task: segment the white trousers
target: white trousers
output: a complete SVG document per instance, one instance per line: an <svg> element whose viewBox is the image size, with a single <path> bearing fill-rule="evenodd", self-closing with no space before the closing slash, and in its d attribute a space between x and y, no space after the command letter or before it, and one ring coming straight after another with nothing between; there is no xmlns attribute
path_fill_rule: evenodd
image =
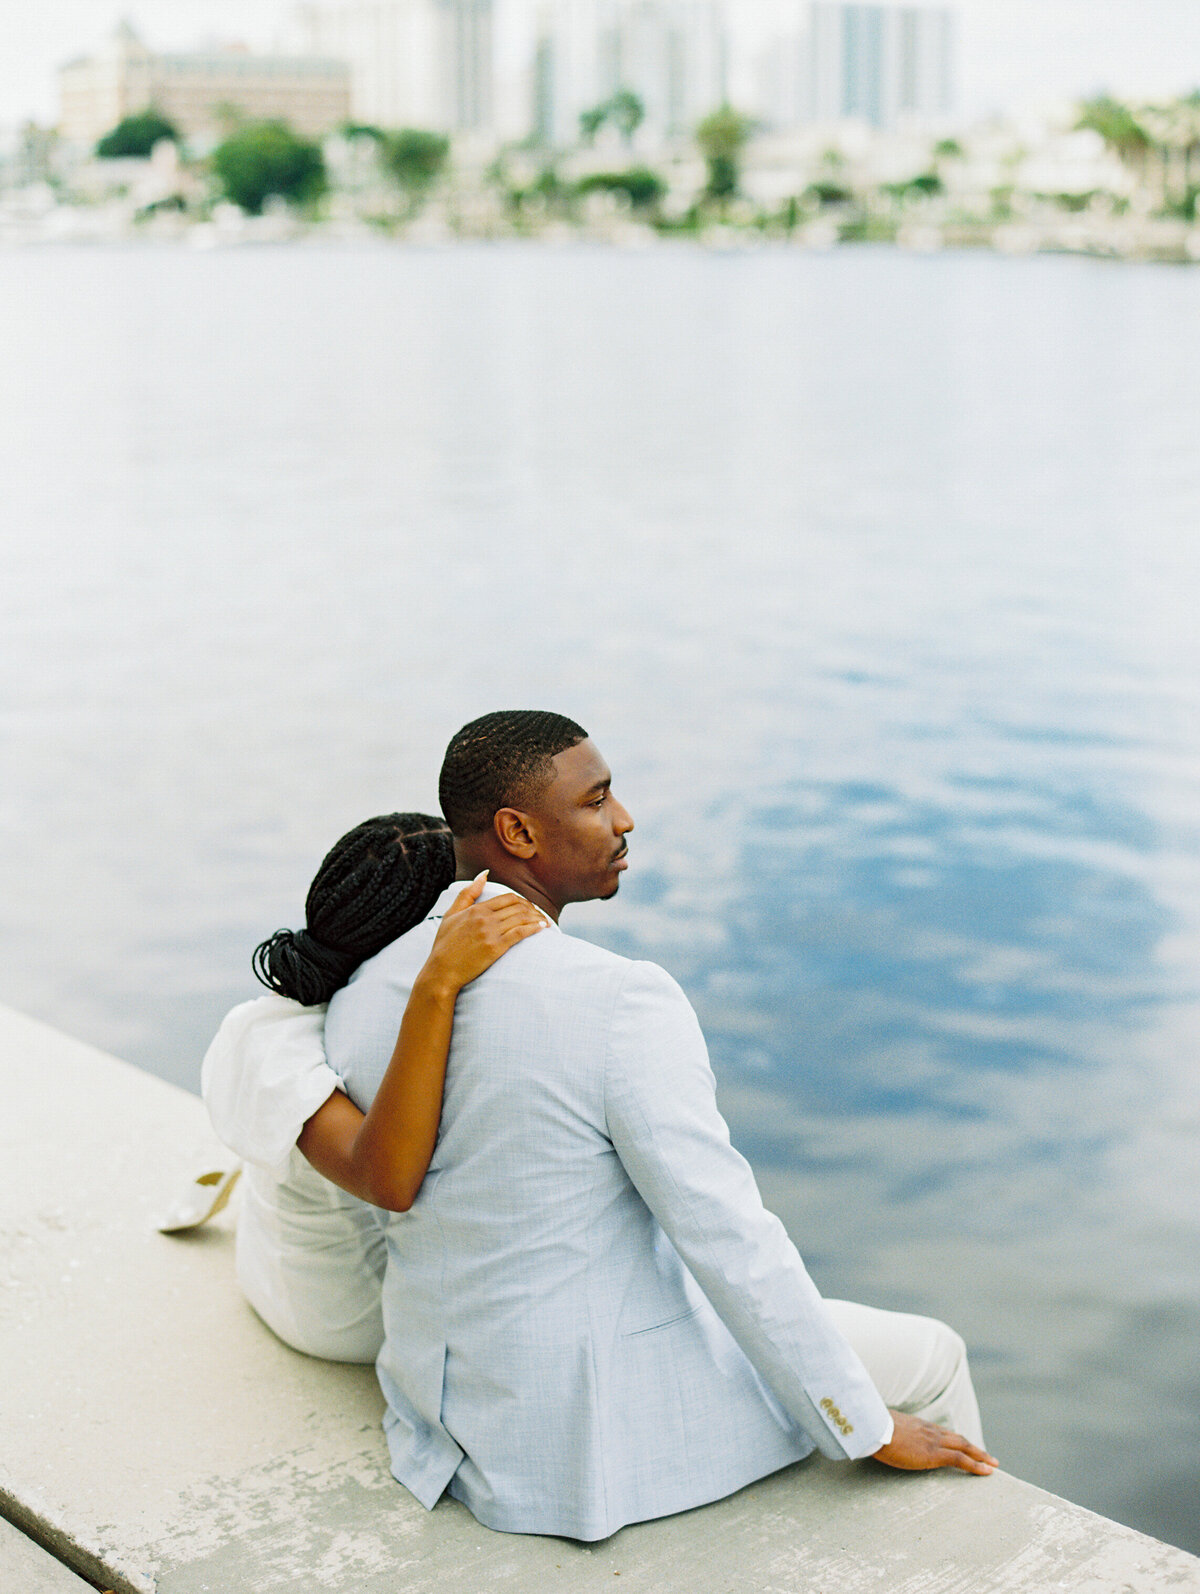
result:
<svg viewBox="0 0 1200 1594"><path fill-rule="evenodd" d="M372 1211L346 1198L298 1162L285 1201L276 1183L249 1166L246 1171L237 1234L236 1258L239 1283L250 1305L273 1332L296 1350L323 1359L373 1364L384 1342L380 1291L387 1254L382 1227ZM887 1406L945 1427L982 1446L980 1415L961 1337L935 1319L830 1299L825 1302L836 1324L855 1349Z"/></svg>
<svg viewBox="0 0 1200 1594"><path fill-rule="evenodd" d="M386 1243L380 1216L318 1175L294 1149L288 1179L282 1182L249 1163L242 1176L235 1251L237 1279L246 1299L263 1322L286 1344L308 1355L334 1361L373 1363L383 1343L381 1289L386 1260Z"/></svg>
<svg viewBox="0 0 1200 1594"><path fill-rule="evenodd" d="M888 1407L915 1416L958 1433L982 1448L983 1442L979 1409L968 1366L966 1347L961 1337L941 1321L922 1316L883 1310L829 1298L825 1302L835 1322L855 1350Z"/></svg>

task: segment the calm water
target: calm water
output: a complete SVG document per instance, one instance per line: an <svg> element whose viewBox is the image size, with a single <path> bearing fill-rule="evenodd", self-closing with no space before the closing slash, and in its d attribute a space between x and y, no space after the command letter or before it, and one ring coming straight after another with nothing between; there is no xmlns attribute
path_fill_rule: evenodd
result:
<svg viewBox="0 0 1200 1594"><path fill-rule="evenodd" d="M0 255L0 870L0 997L193 1088L205 1042L228 1004L251 994L247 953L264 932L298 921L307 880L329 842L364 815L434 805L439 753L457 725L492 706L554 706L590 726L637 821L633 867L617 903L575 911L568 927L671 968L702 1013L734 1133L826 1292L946 1316L971 1342L989 1441L1012 1471L1150 1532L1200 1551L1200 1121L1195 1080L1200 1038L1200 270L887 253L711 255L481 247L458 250L32 251Z"/></svg>

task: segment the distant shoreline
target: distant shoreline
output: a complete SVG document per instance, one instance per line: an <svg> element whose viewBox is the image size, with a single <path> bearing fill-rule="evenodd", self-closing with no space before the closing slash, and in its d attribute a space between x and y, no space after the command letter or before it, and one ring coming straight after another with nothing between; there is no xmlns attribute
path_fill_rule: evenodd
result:
<svg viewBox="0 0 1200 1594"><path fill-rule="evenodd" d="M203 253L251 248L311 248L325 246L405 251L514 246L556 250L574 247L629 255L682 249L721 255L776 253L827 256L843 251L891 251L910 256L985 254L1012 259L1065 256L1123 264L1200 265L1200 235L1195 231L1137 242L1030 228L1001 239L964 236L955 230L934 237L931 230L918 237L819 239L719 228L693 233L680 231L658 233L642 227L608 234L576 229L521 233L470 234L420 228L390 235L370 228L349 230L332 225L274 225L275 217L246 218L246 226L233 229L195 221L170 229L145 224L123 229L81 226L76 228L0 225L0 253L49 248L129 248Z"/></svg>

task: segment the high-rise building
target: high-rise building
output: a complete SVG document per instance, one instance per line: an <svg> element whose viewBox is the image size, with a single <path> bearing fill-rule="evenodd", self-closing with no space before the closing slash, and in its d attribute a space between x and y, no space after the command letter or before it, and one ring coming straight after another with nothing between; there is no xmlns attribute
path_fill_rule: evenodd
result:
<svg viewBox="0 0 1200 1594"><path fill-rule="evenodd" d="M453 133L490 131L494 119L493 0L327 0L298 6L295 21L303 48L343 59L350 67L352 110L355 120L389 127L412 126Z"/></svg>
<svg viewBox="0 0 1200 1594"><path fill-rule="evenodd" d="M805 57L799 109L802 120L821 121L856 117L878 128L890 128L908 116L937 117L953 109L954 13L943 7L834 3L829 0L817 0L808 6L802 53Z"/></svg>
<svg viewBox="0 0 1200 1594"><path fill-rule="evenodd" d="M706 113L729 101L774 129L853 118L887 129L911 117L936 118L953 109L954 13L943 6L842 3L837 0L653 0L539 0L530 93L532 125L543 142L562 146L578 139L580 115L625 88L638 95L646 110L645 134L651 142L689 133Z"/></svg>
<svg viewBox="0 0 1200 1594"><path fill-rule="evenodd" d="M886 128L910 115L937 116L951 108L953 13L939 6L841 3L837 0L306 0L293 14L303 48L347 61L351 70L353 116L361 122L480 133L517 141L534 134L545 146L566 147L579 142L581 116L624 90L636 95L646 113L640 140L651 145L688 136L703 117L727 101L775 129L852 117Z"/></svg>
<svg viewBox="0 0 1200 1594"><path fill-rule="evenodd" d="M906 7L901 10L899 26L897 111L901 114L944 115L954 110L955 98L954 70L956 39L956 20L953 10L940 7Z"/></svg>
<svg viewBox="0 0 1200 1594"><path fill-rule="evenodd" d="M622 89L636 95L644 108L646 134L655 141L680 135L729 97L731 48L726 8L721 0L545 0L539 10L534 77L534 126L543 143L572 144L579 136L581 114L607 102Z"/></svg>
<svg viewBox="0 0 1200 1594"><path fill-rule="evenodd" d="M158 54L149 49L126 22L96 55L72 61L60 69L60 130L67 140L92 144L126 117L153 107L189 139L203 140L218 137L232 117L285 121L305 136L320 136L344 121L349 113L349 74L341 61L313 56L265 56L238 50Z"/></svg>

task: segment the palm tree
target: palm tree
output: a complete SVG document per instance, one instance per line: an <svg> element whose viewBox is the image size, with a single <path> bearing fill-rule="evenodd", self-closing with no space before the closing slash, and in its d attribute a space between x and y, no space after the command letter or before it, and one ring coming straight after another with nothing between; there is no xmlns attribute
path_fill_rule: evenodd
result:
<svg viewBox="0 0 1200 1594"><path fill-rule="evenodd" d="M608 105L608 118L617 129L626 145L630 144L635 133L645 119L645 107L641 98L629 88L620 88L612 97Z"/></svg>
<svg viewBox="0 0 1200 1594"><path fill-rule="evenodd" d="M645 118L645 104L635 92L627 88L620 88L606 101L581 112L579 118L581 137L586 145L591 146L602 127L609 123L615 126L625 144L629 145Z"/></svg>
<svg viewBox="0 0 1200 1594"><path fill-rule="evenodd" d="M1161 151L1162 167L1162 197L1164 209L1190 220L1195 219L1197 186L1200 181L1200 168L1196 165L1200 152L1200 92L1161 107L1151 108L1142 113L1143 120Z"/></svg>
<svg viewBox="0 0 1200 1594"><path fill-rule="evenodd" d="M1078 130L1091 130L1097 132L1123 163L1131 166L1142 177L1149 156L1154 147L1154 140L1130 107L1105 94L1083 102L1080 106L1080 114L1075 125Z"/></svg>
<svg viewBox="0 0 1200 1594"><path fill-rule="evenodd" d="M580 132L583 142L589 146L593 144L598 133L608 119L610 108L608 101L584 110L579 115Z"/></svg>
<svg viewBox="0 0 1200 1594"><path fill-rule="evenodd" d="M736 195L739 187L742 151L755 129L755 120L736 111L732 106L725 104L705 118L696 129L696 140L708 166L708 180L704 197L717 201L723 206Z"/></svg>

